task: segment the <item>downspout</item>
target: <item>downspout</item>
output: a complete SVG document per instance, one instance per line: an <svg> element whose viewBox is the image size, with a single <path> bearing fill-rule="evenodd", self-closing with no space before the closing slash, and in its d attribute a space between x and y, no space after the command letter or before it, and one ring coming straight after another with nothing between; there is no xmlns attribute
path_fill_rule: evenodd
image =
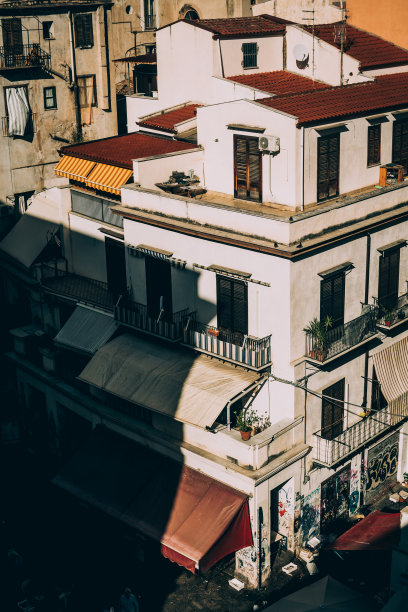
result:
<svg viewBox="0 0 408 612"><path fill-rule="evenodd" d="M304 390L304 429L303 436L304 440L303 441L304 445L306 445L307 435L307 396L308 392L307 390L308 382L308 378L305 377ZM303 484L306 484L310 479L306 473L306 454L303 458Z"/></svg>
<svg viewBox="0 0 408 612"><path fill-rule="evenodd" d="M369 288L370 266L371 244L371 234L367 231L366 252L366 263L365 280L365 284L364 303L368 305L369 293ZM368 357L369 359L368 351L365 352L364 369L364 374L363 381L364 379L363 398L362 406L364 409L367 405L368 379Z"/></svg>
<svg viewBox="0 0 408 612"><path fill-rule="evenodd" d="M73 85L75 110L76 122L77 138L80 138L82 135L82 129L81 116L79 96L79 91L77 81L76 63L75 50L73 38L73 22L72 11L69 11L69 30L70 50L71 54L72 76Z"/></svg>
<svg viewBox="0 0 408 612"><path fill-rule="evenodd" d="M258 511L258 590L261 589L262 583L262 534L263 514L263 510L261 506L259 506Z"/></svg>
<svg viewBox="0 0 408 612"><path fill-rule="evenodd" d="M224 68L222 54L220 38L218 38L219 54L220 59L221 73L223 79L224 77Z"/></svg>
<svg viewBox="0 0 408 612"><path fill-rule="evenodd" d="M305 132L305 128L303 127L302 127L302 137L301 154L302 158L301 173L301 211L305 210L304 209L304 159L305 155L304 154Z"/></svg>
<svg viewBox="0 0 408 612"><path fill-rule="evenodd" d="M111 88L110 62L109 48L108 31L107 7L104 7L104 32L105 44L106 64L107 78L108 100L108 109L103 109L108 112L112 112Z"/></svg>

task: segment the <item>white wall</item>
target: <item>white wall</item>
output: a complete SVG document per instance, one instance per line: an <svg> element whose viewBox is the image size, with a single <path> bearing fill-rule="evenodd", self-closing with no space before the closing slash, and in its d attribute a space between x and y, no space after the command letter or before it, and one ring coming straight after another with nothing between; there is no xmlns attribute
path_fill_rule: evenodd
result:
<svg viewBox="0 0 408 612"><path fill-rule="evenodd" d="M203 179L204 175L203 168L203 151L199 150L190 152L189 151L141 160L134 160L133 164L134 170L134 181L147 189L156 189L156 183L167 181L173 171L183 172L188 173L189 169L193 169L195 173L200 179L200 184L203 184Z"/></svg>
<svg viewBox="0 0 408 612"><path fill-rule="evenodd" d="M87 219L75 213L70 213L69 217L70 223L70 233L69 237L71 252L71 271L77 274L101 281L106 282L106 269L105 252L104 235L97 229L102 225L94 220Z"/></svg>
<svg viewBox="0 0 408 612"><path fill-rule="evenodd" d="M225 77L243 74L253 74L283 69L283 43L284 39L282 35L274 35L276 36L261 37L257 39L251 38L228 39L220 40L221 53L224 72ZM244 69L242 65L243 58L242 45L245 43L255 43L258 45L257 63L257 68L253 69ZM218 47L215 51L219 53ZM217 45L219 41L214 41Z"/></svg>
<svg viewBox="0 0 408 612"><path fill-rule="evenodd" d="M261 0L251 7L253 16L258 15L267 14L299 23L304 23L305 14L305 10L311 10L311 5L310 0L268 0L264 2ZM314 0L312 5L315 12L315 23L331 23L341 20L341 11L337 8L331 5L331 0Z"/></svg>

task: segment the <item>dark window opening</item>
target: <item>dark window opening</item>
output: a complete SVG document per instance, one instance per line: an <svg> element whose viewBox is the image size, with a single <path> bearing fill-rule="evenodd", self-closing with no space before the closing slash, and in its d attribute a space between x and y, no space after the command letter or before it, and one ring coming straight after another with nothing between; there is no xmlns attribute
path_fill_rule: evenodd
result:
<svg viewBox="0 0 408 612"><path fill-rule="evenodd" d="M235 344L243 344L244 336L248 334L248 307L247 284L244 282L217 275L217 325L221 332L220 339Z"/></svg>
<svg viewBox="0 0 408 612"><path fill-rule="evenodd" d="M76 47L86 48L90 48L94 45L93 34L92 17L92 13L86 13L84 14L78 14L74 16L75 44Z"/></svg>
<svg viewBox="0 0 408 612"><path fill-rule="evenodd" d="M340 435L343 431L344 409L344 401L345 379L343 379L323 390L322 409L322 424L321 433L322 437L328 440L331 440Z"/></svg>
<svg viewBox="0 0 408 612"><path fill-rule="evenodd" d="M262 159L258 146L259 138L234 135L234 197L258 202L262 202L262 169L261 165Z"/></svg>
<svg viewBox="0 0 408 612"><path fill-rule="evenodd" d="M384 252L379 259L379 273L378 296L378 302L381 307L386 310L389 310L395 307L398 299L399 275L400 253L400 249L395 249L388 252Z"/></svg>
<svg viewBox="0 0 408 612"><path fill-rule="evenodd" d="M243 57L242 64L243 68L257 68L257 61L258 47L257 43L243 43L242 46Z"/></svg>
<svg viewBox="0 0 408 612"><path fill-rule="evenodd" d="M144 0L144 10L145 28L146 30L153 29L156 27L155 4L155 0Z"/></svg>
<svg viewBox="0 0 408 612"><path fill-rule="evenodd" d="M345 284L345 274L342 272L321 281L320 290L320 320L323 324L329 316L332 322L331 327L336 327L344 324Z"/></svg>
<svg viewBox="0 0 408 612"><path fill-rule="evenodd" d="M387 402L381 390L381 386L378 380L376 373L375 368L373 368L372 385L371 408L373 412L384 409L387 406Z"/></svg>
<svg viewBox="0 0 408 612"><path fill-rule="evenodd" d="M173 308L172 303L172 294L171 271L170 261L153 257L146 256L145 261L146 283L147 305L147 313L149 317L158 319L160 314L160 320L171 321Z"/></svg>
<svg viewBox="0 0 408 612"><path fill-rule="evenodd" d="M404 175L408 174L408 120L404 121L398 121L394 122L393 127L393 136L392 159L393 163L402 165L404 168Z"/></svg>
<svg viewBox="0 0 408 612"><path fill-rule="evenodd" d="M198 20L199 18L197 11L193 10L189 10L185 13L184 18L184 19L189 20Z"/></svg>
<svg viewBox="0 0 408 612"><path fill-rule="evenodd" d="M127 287L125 252L125 247L123 242L111 238L105 237L105 251L107 276L108 290L116 295L122 295L126 293Z"/></svg>
<svg viewBox="0 0 408 612"><path fill-rule="evenodd" d="M18 193L14 194L14 207L15 213L20 214L24 214L28 207L31 202L31 199L35 191L31 190L26 192Z"/></svg>
<svg viewBox="0 0 408 612"><path fill-rule="evenodd" d="M45 87L44 90L44 108L47 109L57 109L57 104L56 89L55 85L50 87Z"/></svg>
<svg viewBox="0 0 408 612"><path fill-rule="evenodd" d="M134 93L143 94L148 96L152 96L153 92L157 92L157 74L156 67L150 67L145 66L134 69L134 89L135 89Z"/></svg>
<svg viewBox="0 0 408 612"><path fill-rule="evenodd" d="M54 34L53 21L44 21L43 23L42 21L43 38L46 39L52 39L54 38Z"/></svg>
<svg viewBox="0 0 408 612"><path fill-rule="evenodd" d="M377 124L368 127L368 139L367 162L367 166L377 165L380 163L381 153L381 124Z"/></svg>
<svg viewBox="0 0 408 612"><path fill-rule="evenodd" d="M2 19L2 23L3 45L6 52L22 53L23 47L22 26L21 19L17 18L10 19Z"/></svg>
<svg viewBox="0 0 408 612"><path fill-rule="evenodd" d="M340 134L328 136L323 136L318 139L318 154L317 201L320 201L335 197L339 195L339 160Z"/></svg>

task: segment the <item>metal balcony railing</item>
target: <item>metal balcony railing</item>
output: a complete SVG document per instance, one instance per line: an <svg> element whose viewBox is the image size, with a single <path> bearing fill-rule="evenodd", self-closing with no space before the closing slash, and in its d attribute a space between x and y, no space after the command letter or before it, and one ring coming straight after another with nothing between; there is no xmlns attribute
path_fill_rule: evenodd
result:
<svg viewBox="0 0 408 612"><path fill-rule="evenodd" d="M398 323L402 322L404 319L408 318L408 292L398 297L392 305L388 305L388 307L380 306L379 309L379 313L377 323L377 325L387 327L392 327Z"/></svg>
<svg viewBox="0 0 408 612"><path fill-rule="evenodd" d="M377 333L376 324L378 310L371 307L369 311L342 325L337 326L324 332L323 337L319 338L310 333L306 332L306 355L322 363L336 356L345 351L349 350L372 337Z"/></svg>
<svg viewBox="0 0 408 612"><path fill-rule="evenodd" d="M0 46L0 70L9 69L33 68L34 67L49 70L51 66L51 55L43 50L38 43L31 44L20 44L12 46Z"/></svg>
<svg viewBox="0 0 408 612"><path fill-rule="evenodd" d="M25 136L31 135L37 132L36 113L30 112L28 118L25 130L24 135ZM10 134L9 125L9 118L10 117L6 116L1 118L1 132L4 137L12 137L14 134Z"/></svg>
<svg viewBox="0 0 408 612"><path fill-rule="evenodd" d="M236 333L223 330L219 330L190 318L186 320L185 325L183 343L197 350L217 357L224 360L240 364L246 366L251 369L260 370L271 365L271 335L261 339L247 336L241 333Z"/></svg>
<svg viewBox="0 0 408 612"><path fill-rule="evenodd" d="M168 319L165 312L161 317L154 318L148 315L147 306L129 300L121 299L115 307L115 319L121 323L152 334L174 341L181 339L183 335L183 327L185 319L188 314L188 308L174 313Z"/></svg>
<svg viewBox="0 0 408 612"><path fill-rule="evenodd" d="M330 440L321 436L321 430L313 435L313 460L317 463L330 467L349 455L368 442L389 428L393 423L390 413L388 406L380 410L372 413L362 419L349 427L339 435Z"/></svg>

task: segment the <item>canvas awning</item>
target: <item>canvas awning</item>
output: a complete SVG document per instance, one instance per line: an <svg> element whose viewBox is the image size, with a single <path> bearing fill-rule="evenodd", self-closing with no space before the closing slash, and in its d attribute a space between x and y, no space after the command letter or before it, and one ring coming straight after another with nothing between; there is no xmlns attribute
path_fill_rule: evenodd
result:
<svg viewBox="0 0 408 612"><path fill-rule="evenodd" d="M58 204L49 199L36 196L26 212L0 243L1 250L27 268L29 268L47 245L52 237L59 228L62 220L60 210Z"/></svg>
<svg viewBox="0 0 408 612"><path fill-rule="evenodd" d="M373 355L373 362L377 378L381 386L381 390L388 403L391 421L391 424L396 424L403 418L408 415L408 336Z"/></svg>
<svg viewBox="0 0 408 612"><path fill-rule="evenodd" d="M205 571L224 556L242 548L253 544L247 500L247 495L178 462L153 451L104 428L97 428L86 443L53 480L55 484L88 503L136 529L156 541L160 542L163 555L192 571L198 570Z"/></svg>
<svg viewBox="0 0 408 612"><path fill-rule="evenodd" d="M107 344L97 352L79 376L79 379L92 385L101 388L126 400L171 417L179 421L202 427L211 427L229 400L259 379L256 373L238 369L228 364L212 360L206 356L163 345L124 333Z"/></svg>
<svg viewBox="0 0 408 612"><path fill-rule="evenodd" d="M91 172L86 181L86 186L118 195L120 195L120 187L126 183L132 174L133 170L105 164L98 163L94 169Z"/></svg>
<svg viewBox="0 0 408 612"><path fill-rule="evenodd" d="M73 313L54 339L54 343L92 355L110 340L117 328L117 324L112 315L106 314L84 306L77 306Z"/></svg>
<svg viewBox="0 0 408 612"><path fill-rule="evenodd" d="M384 513L376 510L370 514L347 531L334 541L330 548L337 550L381 550L390 549L398 542L400 533L400 513Z"/></svg>
<svg viewBox="0 0 408 612"><path fill-rule="evenodd" d="M55 173L59 176L85 183L86 178L95 166L97 162L77 158L75 157L64 155L55 168Z"/></svg>

